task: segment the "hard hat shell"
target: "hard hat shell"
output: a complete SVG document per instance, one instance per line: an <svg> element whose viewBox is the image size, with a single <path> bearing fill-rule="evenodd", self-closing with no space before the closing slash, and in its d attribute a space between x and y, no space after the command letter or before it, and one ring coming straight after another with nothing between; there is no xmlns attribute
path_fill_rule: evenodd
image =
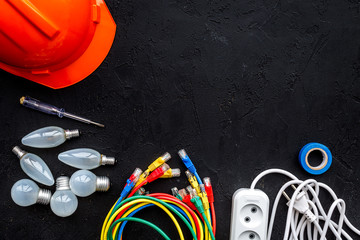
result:
<svg viewBox="0 0 360 240"><path fill-rule="evenodd" d="M110 49L114 39L116 28L115 23L104 1L100 0L2 0L0 4L0 68L11 73L28 79L55 89L65 87L77 83L92 73L102 62Z"/></svg>

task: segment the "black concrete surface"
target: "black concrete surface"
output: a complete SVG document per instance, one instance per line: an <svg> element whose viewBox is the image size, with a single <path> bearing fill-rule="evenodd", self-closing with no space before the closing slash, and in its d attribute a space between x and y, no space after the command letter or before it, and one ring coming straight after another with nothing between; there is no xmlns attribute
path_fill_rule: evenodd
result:
<svg viewBox="0 0 360 240"><path fill-rule="evenodd" d="M173 155L169 165L186 170L175 152L184 147L196 165L201 176L210 176L214 187L218 225L217 239L229 239L231 200L233 192L239 188L248 187L255 176L263 170L276 167L288 170L302 179L313 178L328 184L346 201L348 218L359 228L360 140L360 2L356 0L328 1L234 1L230 0L212 1L106 1L117 25L116 38L107 58L95 72L76 85L60 90L53 90L0 70L0 98L1 116L0 153L1 165L0 169L1 239L98 239L103 219L120 192L126 179L136 167L144 168L153 160L167 150ZM27 176L21 170L18 159L11 153L12 147L20 144L21 137L36 129L51 125L72 129L77 128L83 133L80 138L71 140L54 149L25 149L42 157L50 167L55 177L71 174L76 170L57 161L57 153L73 148L90 147L109 156L115 156L118 162L114 167L99 167L94 174L108 176L113 184L108 193L96 193L86 198L79 199L79 207L75 214L67 218L59 218L52 213L49 206L38 205L22 208L12 203L10 189L14 182ZM334 156L332 168L323 175L314 177L302 170L296 157L302 146L312 141L323 143L329 147ZM40 113L20 106L19 97L28 95L64 108L71 111L107 125L104 129ZM139 216L153 221L174 239L178 239L175 229L167 217L153 209L149 209ZM139 224L129 224L123 239L162 239L152 230ZM172 186L182 188L189 184L183 174L179 179L160 180L145 187L152 192L169 192ZM286 178L274 175L261 180L259 187L269 194L271 201ZM283 199L272 239L281 239L284 228L286 206ZM189 240L190 234L184 229Z"/></svg>

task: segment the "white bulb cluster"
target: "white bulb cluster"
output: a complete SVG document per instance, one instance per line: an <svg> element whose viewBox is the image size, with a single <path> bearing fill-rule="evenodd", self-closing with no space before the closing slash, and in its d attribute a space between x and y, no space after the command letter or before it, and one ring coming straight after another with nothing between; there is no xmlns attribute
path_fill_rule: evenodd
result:
<svg viewBox="0 0 360 240"><path fill-rule="evenodd" d="M11 190L11 197L16 204L23 207L29 206L38 203L47 205L50 204L51 209L57 216L64 217L70 216L76 211L78 204L77 197L86 197L97 191L107 191L110 186L110 181L108 177L102 176L98 176L86 169L93 169L101 165L114 165L115 159L111 157L107 157L92 149L86 148L73 149L59 154L57 159L73 167L81 169L73 173L71 177L61 176L56 179L56 190L52 196L51 191L46 189L41 189L34 181L49 186L54 185L55 181L53 176L47 164L38 156L32 153L28 153L16 145L12 151L20 160L20 165L22 169L28 176L34 180L26 179L21 179L14 184ZM52 148L58 146L63 143L68 139L79 136L79 130L67 130L57 127L45 127L32 132L22 138L22 144L28 146L36 148Z"/></svg>

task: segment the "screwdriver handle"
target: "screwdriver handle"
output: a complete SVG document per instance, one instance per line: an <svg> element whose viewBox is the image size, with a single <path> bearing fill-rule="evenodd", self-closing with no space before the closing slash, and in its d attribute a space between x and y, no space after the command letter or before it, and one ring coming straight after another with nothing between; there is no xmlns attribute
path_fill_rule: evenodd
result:
<svg viewBox="0 0 360 240"><path fill-rule="evenodd" d="M20 104L21 104L26 107L34 109L48 114L55 115L56 115L61 118L63 117L65 111L63 108L59 108L49 104L45 103L42 102L36 99L26 96L27 97L22 97L20 100Z"/></svg>

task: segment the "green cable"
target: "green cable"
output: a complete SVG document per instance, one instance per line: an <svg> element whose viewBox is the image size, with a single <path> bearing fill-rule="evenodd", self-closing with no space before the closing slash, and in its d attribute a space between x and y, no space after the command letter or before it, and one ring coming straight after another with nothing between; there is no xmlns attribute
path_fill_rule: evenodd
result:
<svg viewBox="0 0 360 240"><path fill-rule="evenodd" d="M118 239L119 231L120 228L118 228L116 232L115 239ZM137 205L132 205L130 206L129 207L126 212L129 211ZM112 215L111 213L110 217Z"/></svg>
<svg viewBox="0 0 360 240"><path fill-rule="evenodd" d="M139 218L129 217L124 217L126 218L121 218L115 221L111 226L108 231L107 238L111 240L114 240L111 233L112 233L113 228L117 225L117 223L125 221L132 221L141 223L151 227L157 231L159 233L167 240L171 240L161 229L154 224L150 222ZM109 237L110 235L110 239Z"/></svg>
<svg viewBox="0 0 360 240"><path fill-rule="evenodd" d="M190 231L194 239L197 239L196 233L194 231L192 227L189 222L188 222L184 216L171 206L165 202L156 198L147 196L132 196L132 197L125 199L118 204L114 209L115 209L114 212L115 212L123 205L128 202L138 199L147 199L155 201L161 204L170 210L178 216L186 225Z"/></svg>
<svg viewBox="0 0 360 240"><path fill-rule="evenodd" d="M209 222L205 214L206 213L201 213L206 224L208 229L209 229L209 230L211 237L212 240L215 240L215 236L214 235L212 230L211 232L212 227L211 227Z"/></svg>

